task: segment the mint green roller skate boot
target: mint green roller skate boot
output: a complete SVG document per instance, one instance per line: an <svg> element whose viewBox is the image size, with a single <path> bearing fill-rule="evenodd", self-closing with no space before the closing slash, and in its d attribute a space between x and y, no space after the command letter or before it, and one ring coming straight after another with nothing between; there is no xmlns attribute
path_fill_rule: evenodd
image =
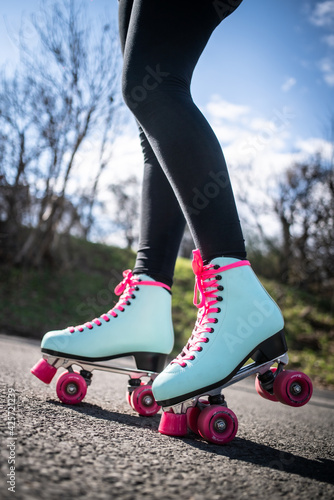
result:
<svg viewBox="0 0 334 500"><path fill-rule="evenodd" d="M62 367L68 370L58 378L56 392L61 401L68 404L78 404L85 396L94 369L127 374L130 378L128 389L128 400L131 406L142 415L154 415L159 409L152 395L151 386L154 379L165 366L167 357L173 348L174 340L171 312L171 296L170 287L144 274L134 276L129 269L123 273L124 280L115 288L115 293L120 296L118 303L108 312L93 320L77 327L69 327L63 330L51 331L44 335L41 345L43 357L32 369L32 373L45 383L50 383L58 368ZM129 356L134 357L137 368L123 368L109 364L103 364L99 362ZM141 381L142 376L149 379L147 384ZM74 366L79 366L80 372L74 371Z"/></svg>
<svg viewBox="0 0 334 500"><path fill-rule="evenodd" d="M258 374L258 392L265 398L283 402L292 406L302 406L311 398L312 385L306 374L288 375L282 368L288 363L287 350L283 329L284 321L279 308L260 283L252 270L249 261L223 257L213 259L208 265L204 265L199 250L194 251L193 268L196 278L194 303L199 309L195 327L189 340L183 350L153 382L153 393L157 402L164 410L159 429L162 434L181 436L187 434L187 427L199 434L207 440L221 445L232 440L237 432L238 424L236 416L227 406L222 393L223 388L253 374ZM254 363L243 366L250 358L254 359ZM292 388L290 392L290 399L286 395L287 387ZM277 368L270 368L275 363L279 364ZM198 292L201 300L196 304Z"/></svg>

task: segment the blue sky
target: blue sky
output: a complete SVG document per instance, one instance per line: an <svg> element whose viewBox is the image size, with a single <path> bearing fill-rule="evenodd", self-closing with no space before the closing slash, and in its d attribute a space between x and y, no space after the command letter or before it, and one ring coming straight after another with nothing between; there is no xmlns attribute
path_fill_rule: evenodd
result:
<svg viewBox="0 0 334 500"><path fill-rule="evenodd" d="M238 169L242 165L252 164L252 176L260 183L267 183L270 178L277 179L277 175L294 161L303 159L320 149L326 154L330 155L330 119L334 117L334 0L293 1L289 0L244 0L240 7L217 28L203 54L194 74L192 89L194 100L211 123L223 147L233 181L235 176L235 189L238 189ZM14 65L18 63L18 52L15 39L23 18L26 36L32 36L29 26L29 14L39 10L40 0L0 2L0 64ZM113 161L117 171L125 173L139 170L141 163L141 155L134 122L129 115L129 125L116 141ZM104 15L107 11L117 21L118 0L84 0L91 15Z"/></svg>
<svg viewBox="0 0 334 500"><path fill-rule="evenodd" d="M285 105L295 113L294 124L296 134L304 136L319 134L331 111L334 112L334 2L317 2L318 10L307 6L307 2L284 0L272 0L268 2L257 0L244 0L239 9L216 30L199 66L194 85L201 101L205 101L205 94L219 93L227 101L250 106L255 110L268 119L273 109L282 109ZM331 23L327 23L329 17L316 15L321 4L331 4ZM326 61L332 66L326 75L322 69ZM200 77L201 71L205 76L205 85ZM331 36L331 48L325 38Z"/></svg>
<svg viewBox="0 0 334 500"><path fill-rule="evenodd" d="M220 95L224 101L240 105L249 106L266 119L271 119L272 110L288 106L294 113L293 126L295 134L303 137L321 135L331 113L334 113L334 0L312 1L271 0L267 2L260 0L244 0L236 12L222 23L214 33L199 63L194 76L192 89L195 100L200 107L204 107L212 95ZM18 53L15 43L15 37L22 18L29 33L29 13L39 11L40 0L13 0L9 2L1 2L0 13L0 63L16 61ZM88 8L92 15L108 12L117 20L117 0L87 0Z"/></svg>

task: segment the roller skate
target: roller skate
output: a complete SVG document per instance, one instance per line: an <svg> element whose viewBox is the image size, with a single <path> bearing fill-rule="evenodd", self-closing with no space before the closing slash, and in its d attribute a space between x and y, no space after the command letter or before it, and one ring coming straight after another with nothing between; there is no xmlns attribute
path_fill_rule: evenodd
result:
<svg viewBox="0 0 334 500"><path fill-rule="evenodd" d="M312 382L304 373L289 371L284 369L288 362L287 347L283 329L284 323L282 315L278 307L257 279L248 261L223 257L213 259L208 265L204 265L199 250L195 250L192 266L196 279L195 284L194 303L199 309L195 326L191 336L183 350L153 382L153 393L158 405L162 406L163 412L159 428L160 433L175 436L183 436L187 434L188 428L210 442L217 444L229 443L236 435L238 428L238 420L233 411L229 409L222 393L223 389L251 375L256 375L256 391L264 398L297 407L306 404L312 396ZM251 358L254 362L244 365Z"/></svg>
<svg viewBox="0 0 334 500"><path fill-rule="evenodd" d="M152 383L157 374L162 371L166 364L167 356L173 348L174 337L171 314L171 296L170 287L153 279L145 274L135 276L128 270L123 273L124 280L115 288L115 293L120 297L117 303L110 311L91 321L76 327L69 327L63 330L51 331L44 335L41 345L43 357L31 370L34 375L48 385L60 367L67 370L59 376L56 386L56 391L59 398L64 404L77 404L82 401L92 380L92 371L99 370L114 373L126 374L129 378L127 399L131 407L141 415L149 416L157 413L160 408L156 403L152 394ZM137 368L123 368L114 364L104 364L100 362L129 356L133 356ZM75 371L74 367L78 367L80 371ZM146 383L141 378L149 379Z"/></svg>

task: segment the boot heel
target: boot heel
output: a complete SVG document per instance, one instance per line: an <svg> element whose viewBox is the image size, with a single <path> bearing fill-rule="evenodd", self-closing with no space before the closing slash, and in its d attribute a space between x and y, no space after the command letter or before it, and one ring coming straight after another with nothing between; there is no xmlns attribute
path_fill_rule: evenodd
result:
<svg viewBox="0 0 334 500"><path fill-rule="evenodd" d="M136 363L138 369L148 371L159 373L164 369L167 363L167 354L161 354L145 352L140 353L135 353L134 356Z"/></svg>
<svg viewBox="0 0 334 500"><path fill-rule="evenodd" d="M288 349L285 338L284 330L282 330L277 333L257 346L256 350L251 356L254 361L259 363L263 363L271 360L286 353Z"/></svg>

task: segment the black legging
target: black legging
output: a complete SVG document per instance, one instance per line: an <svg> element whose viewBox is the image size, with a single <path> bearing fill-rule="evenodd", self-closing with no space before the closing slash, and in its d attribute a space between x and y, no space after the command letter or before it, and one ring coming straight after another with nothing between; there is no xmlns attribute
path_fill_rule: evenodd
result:
<svg viewBox="0 0 334 500"><path fill-rule="evenodd" d="M144 178L141 211L141 229L139 247L134 272L144 272L171 285L177 255L184 230L186 217L196 245L206 263L216 256L246 257L244 242L226 165L220 145L209 124L193 102L190 91L191 78L197 62L213 31L223 19L239 5L242 0L119 0L119 30L124 57L123 80L123 95L126 103L138 121L144 157ZM218 64L223 58L224 47L221 56L217 54Z"/></svg>

